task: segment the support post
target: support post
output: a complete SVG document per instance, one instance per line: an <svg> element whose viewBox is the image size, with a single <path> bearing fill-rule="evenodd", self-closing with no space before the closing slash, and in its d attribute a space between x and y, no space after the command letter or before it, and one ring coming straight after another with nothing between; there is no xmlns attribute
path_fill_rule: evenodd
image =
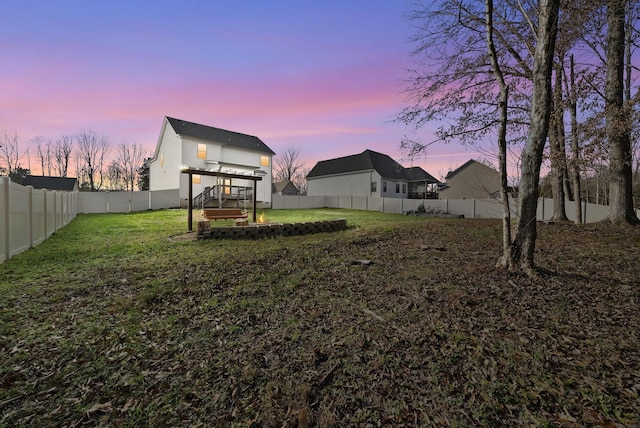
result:
<svg viewBox="0 0 640 428"><path fill-rule="evenodd" d="M257 193L257 181L253 179L252 205L252 209L253 213L252 212L253 223L256 223L256 218L257 220L256 213Z"/></svg>
<svg viewBox="0 0 640 428"><path fill-rule="evenodd" d="M192 173L190 170L188 173L188 230L189 232L193 231L193 223L192 225L193 217L193 212L192 214L193 206L193 192Z"/></svg>

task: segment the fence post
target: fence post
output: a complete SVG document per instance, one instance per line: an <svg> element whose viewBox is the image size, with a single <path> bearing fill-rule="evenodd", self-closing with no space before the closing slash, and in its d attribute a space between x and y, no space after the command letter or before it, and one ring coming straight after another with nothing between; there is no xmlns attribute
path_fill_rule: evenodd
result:
<svg viewBox="0 0 640 428"><path fill-rule="evenodd" d="M10 184L9 177L0 177L0 185L5 188L5 199L3 202L5 212L4 213L4 224L0 226L2 226L4 230L5 245L4 252L5 250L4 260L8 260L10 257L10 238L9 234L10 230L10 215L11 211L10 200L11 202L10 193Z"/></svg>

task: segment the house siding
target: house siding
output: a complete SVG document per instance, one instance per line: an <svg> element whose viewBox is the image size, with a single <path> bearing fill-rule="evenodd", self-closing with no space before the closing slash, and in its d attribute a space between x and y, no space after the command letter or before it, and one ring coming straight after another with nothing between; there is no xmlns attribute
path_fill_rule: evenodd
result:
<svg viewBox="0 0 640 428"><path fill-rule="evenodd" d="M491 199L500 189L500 176L498 172L491 168L478 162L474 162L446 180L447 187L441 190L439 195L440 199Z"/></svg>
<svg viewBox="0 0 640 428"><path fill-rule="evenodd" d="M150 190L164 190L180 188L181 179L180 174L175 171L179 171L182 164L182 153L180 137L175 133L165 120L160 137L163 140L158 142L158 149L155 159L149 163L150 175ZM164 165L161 163L164 159Z"/></svg>
<svg viewBox="0 0 640 428"><path fill-rule="evenodd" d="M382 188L381 176L376 171L370 170L346 174L339 174L307 179L307 195L311 196L315 195L338 196L342 195L363 196L379 196ZM377 191L373 193L371 191L371 182L377 182Z"/></svg>
<svg viewBox="0 0 640 428"><path fill-rule="evenodd" d="M380 196L390 198L406 198L408 190L408 183L405 181L400 181L381 178L380 191L381 192ZM400 185L400 193L396 192L396 185ZM386 193L384 190L384 184L386 181Z"/></svg>
<svg viewBox="0 0 640 428"><path fill-rule="evenodd" d="M266 174L256 185L256 200L270 207L271 201L272 155L268 153L253 151L235 147L214 141L197 138L186 135L179 136L165 118L154 158L150 163L150 190L156 190L179 189L179 198L183 201L188 200L188 175L180 173L182 167L209 169L220 167L222 171L226 169L234 173L252 172L257 169L265 170ZM217 177L203 175L199 184L194 183L192 188L194 196L204 191L207 186L213 186L217 184ZM231 185L253 187L253 181L249 180L233 179ZM198 159L198 144L206 144L206 159ZM260 165L261 156L269 156L269 167L264 167ZM217 165L206 161L218 161ZM162 167L162 158L165 159Z"/></svg>

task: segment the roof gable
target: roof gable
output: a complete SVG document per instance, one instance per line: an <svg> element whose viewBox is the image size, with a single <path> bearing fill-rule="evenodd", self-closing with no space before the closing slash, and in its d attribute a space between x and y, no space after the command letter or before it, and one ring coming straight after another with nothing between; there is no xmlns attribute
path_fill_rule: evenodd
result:
<svg viewBox="0 0 640 428"><path fill-rule="evenodd" d="M264 142L257 137L232 131L222 129L169 117L167 115L166 119L169 124L176 133L176 134L213 142L224 145L228 145L248 150L271 154L276 154Z"/></svg>
<svg viewBox="0 0 640 428"><path fill-rule="evenodd" d="M488 170L495 173L499 173L496 170L484 164L473 159L470 159L462 165L456 169L450 172L446 175L445 180L447 180L458 174L464 170L472 166L480 167Z"/></svg>
<svg viewBox="0 0 640 428"><path fill-rule="evenodd" d="M42 176L36 176L28 175L22 180L22 185L27 186L31 186L36 189L43 189L61 191L68 191L68 192L76 190L77 182L77 178L64 177Z"/></svg>
<svg viewBox="0 0 640 428"><path fill-rule="evenodd" d="M286 181L273 182L272 187L273 192L283 192L286 188L290 187L291 188L297 192L298 190L294 183L290 180L286 180Z"/></svg>

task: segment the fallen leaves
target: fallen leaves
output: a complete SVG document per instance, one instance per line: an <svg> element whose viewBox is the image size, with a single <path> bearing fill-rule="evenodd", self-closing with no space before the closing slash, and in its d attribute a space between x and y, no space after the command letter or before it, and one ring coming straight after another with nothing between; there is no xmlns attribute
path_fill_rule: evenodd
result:
<svg viewBox="0 0 640 428"><path fill-rule="evenodd" d="M165 266L151 260L136 266L117 265L100 268L101 287L90 286L96 269L76 270L77 285L64 285L63 278L48 279L47 292L30 294L28 287L12 297L21 306L2 306L2 320L12 319L11 328L3 330L0 366L0 425L84 425L257 426L387 425L394 426L455 425L465 426L572 425L624 426L638 423L640 386L639 291L640 267L637 229L594 234L585 228L540 225L538 264L546 269L535 279L511 276L493 266L500 253L499 221L437 220L396 226L379 231L252 242L252 244L183 242L181 262ZM39 305L35 315L28 310L30 300Z"/></svg>

